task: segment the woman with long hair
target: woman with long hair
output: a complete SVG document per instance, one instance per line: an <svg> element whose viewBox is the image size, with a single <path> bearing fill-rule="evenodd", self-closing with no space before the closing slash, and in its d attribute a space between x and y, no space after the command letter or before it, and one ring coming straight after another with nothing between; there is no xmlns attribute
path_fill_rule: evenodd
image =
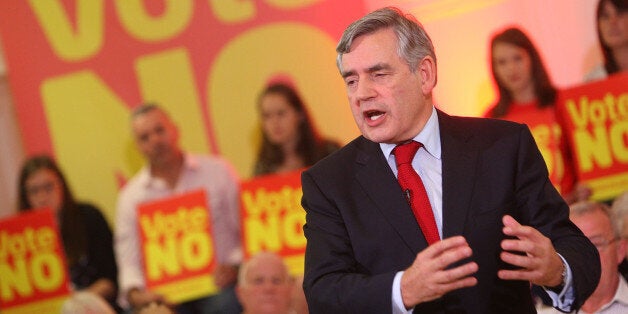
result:
<svg viewBox="0 0 628 314"><path fill-rule="evenodd" d="M499 32L491 38L490 53L492 75L498 92L498 98L495 105L487 112L486 116L523 123L528 125L546 162L552 182L568 203L590 197L590 190L586 187L575 184L575 173L561 129L556 117L555 104L558 92L551 80L538 51L528 36L520 28L512 27Z"/></svg>
<svg viewBox="0 0 628 314"><path fill-rule="evenodd" d="M109 302L113 307L117 309L115 301L117 296L117 268L114 256L111 230L100 211L94 206L76 201L61 170L49 156L40 155L27 159L22 167L19 178L19 211L23 212L36 209L47 208L51 209L56 215L69 270L73 290L90 292L101 297Z"/></svg>
<svg viewBox="0 0 628 314"><path fill-rule="evenodd" d="M254 171L254 176L278 173L284 173L310 166L340 147L336 142L321 138L315 128L311 118L302 99L294 88L288 84L282 83L275 83L268 86L263 90L258 99L258 108L261 120L262 141L255 164Z"/></svg>
<svg viewBox="0 0 628 314"><path fill-rule="evenodd" d="M598 38L604 61L603 65L598 66L585 76L585 81L601 79L616 73L628 71L628 0L599 0L596 11L596 25Z"/></svg>

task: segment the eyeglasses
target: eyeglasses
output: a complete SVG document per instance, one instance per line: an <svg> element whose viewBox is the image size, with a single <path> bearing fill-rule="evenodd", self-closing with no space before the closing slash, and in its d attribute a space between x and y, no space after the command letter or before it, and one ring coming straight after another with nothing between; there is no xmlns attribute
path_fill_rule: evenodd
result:
<svg viewBox="0 0 628 314"><path fill-rule="evenodd" d="M601 236L595 236L597 237L588 238L591 242L598 250L602 250L612 243L618 240L617 236L611 239L607 239Z"/></svg>

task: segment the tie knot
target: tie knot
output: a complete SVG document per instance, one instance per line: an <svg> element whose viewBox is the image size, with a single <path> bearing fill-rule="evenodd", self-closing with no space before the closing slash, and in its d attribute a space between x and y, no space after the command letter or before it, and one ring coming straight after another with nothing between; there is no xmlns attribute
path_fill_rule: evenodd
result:
<svg viewBox="0 0 628 314"><path fill-rule="evenodd" d="M397 166L402 164L411 163L414 156L420 147L423 146L421 143L415 141L411 141L406 143L398 145L394 148L393 153L395 156Z"/></svg>

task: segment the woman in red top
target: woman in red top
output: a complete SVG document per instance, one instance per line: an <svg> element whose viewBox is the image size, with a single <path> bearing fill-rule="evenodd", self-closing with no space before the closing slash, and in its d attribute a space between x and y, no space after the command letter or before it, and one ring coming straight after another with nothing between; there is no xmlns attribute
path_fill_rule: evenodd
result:
<svg viewBox="0 0 628 314"><path fill-rule="evenodd" d="M551 181L568 203L590 197L590 190L582 185L575 188L575 178L570 157L567 153L566 145L561 133L561 129L556 119L554 107L558 92L552 82L537 50L527 35L521 30L517 28L508 28L492 37L490 48L491 67L494 81L498 89L498 99L495 105L487 112L486 116L523 123L528 125L546 162Z"/></svg>

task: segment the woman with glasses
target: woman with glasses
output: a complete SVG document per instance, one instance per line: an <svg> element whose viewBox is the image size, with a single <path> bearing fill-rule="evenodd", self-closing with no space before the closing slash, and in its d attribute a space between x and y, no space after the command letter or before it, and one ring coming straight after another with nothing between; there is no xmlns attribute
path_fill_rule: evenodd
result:
<svg viewBox="0 0 628 314"><path fill-rule="evenodd" d="M75 291L90 292L106 300L109 304L118 309L115 302L117 295L117 268L114 256L111 230L100 210L91 205L79 202L75 200L62 172L55 162L48 156L40 155L26 160L21 169L19 180L19 211L23 212L38 209L49 208L56 214L74 292Z"/></svg>

